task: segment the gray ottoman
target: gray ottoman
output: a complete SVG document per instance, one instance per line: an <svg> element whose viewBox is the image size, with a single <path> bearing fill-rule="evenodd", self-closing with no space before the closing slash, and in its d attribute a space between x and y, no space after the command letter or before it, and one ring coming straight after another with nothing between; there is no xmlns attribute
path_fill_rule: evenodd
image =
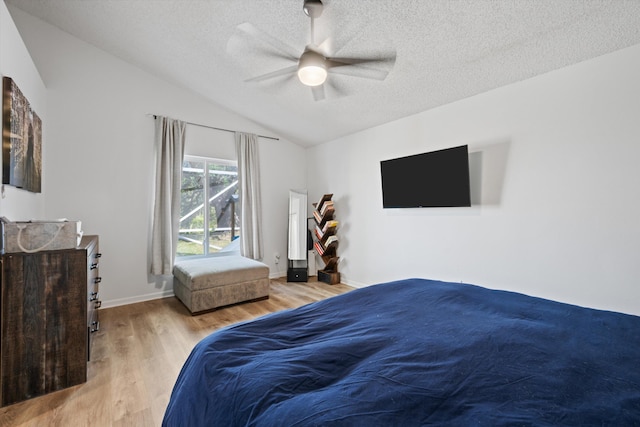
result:
<svg viewBox="0 0 640 427"><path fill-rule="evenodd" d="M215 309L223 306L260 299L269 298L269 267L261 262L240 256L220 256L218 257L202 258L177 262L173 268L174 282L174 292L176 296L189 310L193 314L197 314Z"/></svg>

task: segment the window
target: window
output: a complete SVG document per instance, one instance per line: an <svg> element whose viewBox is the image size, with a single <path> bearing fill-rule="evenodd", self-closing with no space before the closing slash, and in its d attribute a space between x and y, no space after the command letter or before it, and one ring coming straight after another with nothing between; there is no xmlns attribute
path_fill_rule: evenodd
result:
<svg viewBox="0 0 640 427"><path fill-rule="evenodd" d="M237 170L237 162L203 157L185 156L182 171L181 203L178 247L177 252L177 257L214 255L221 252L239 251L239 241L235 240L240 236L240 215L239 192Z"/></svg>

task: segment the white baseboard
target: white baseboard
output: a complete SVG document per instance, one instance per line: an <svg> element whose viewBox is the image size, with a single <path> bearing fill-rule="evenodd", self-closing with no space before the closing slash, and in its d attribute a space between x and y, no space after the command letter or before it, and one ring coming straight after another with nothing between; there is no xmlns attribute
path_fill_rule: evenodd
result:
<svg viewBox="0 0 640 427"><path fill-rule="evenodd" d="M371 285L369 284L367 284L350 280L341 275L341 283L357 288L363 288Z"/></svg>
<svg viewBox="0 0 640 427"><path fill-rule="evenodd" d="M169 297L173 297L174 293L172 289L166 290L138 296L105 301L102 302L101 308L108 308L131 304L152 300L164 298Z"/></svg>
<svg viewBox="0 0 640 427"><path fill-rule="evenodd" d="M174 296L173 289L142 295L127 298L123 298L112 300L102 302L101 308L109 308L131 304ZM341 283L358 288L366 287L371 285L345 279L343 276L341 279ZM269 274L269 279L274 279L286 277L286 271L284 272L276 271Z"/></svg>
<svg viewBox="0 0 640 427"><path fill-rule="evenodd" d="M282 272L281 271L271 272L270 270L269 278L271 279L275 279L279 278L286 277L286 271Z"/></svg>

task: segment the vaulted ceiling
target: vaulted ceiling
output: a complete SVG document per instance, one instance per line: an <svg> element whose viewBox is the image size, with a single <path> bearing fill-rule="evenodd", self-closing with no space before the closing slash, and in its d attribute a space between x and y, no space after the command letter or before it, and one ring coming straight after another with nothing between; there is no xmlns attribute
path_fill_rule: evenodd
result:
<svg viewBox="0 0 640 427"><path fill-rule="evenodd" d="M640 43L640 0L324 0L323 14L314 20L314 36L318 44L323 41L324 54L351 58L395 54L395 63L365 64L388 72L384 81L330 72L324 87L324 100L315 100L310 88L301 84L294 73L258 81L246 80L297 64L285 51L303 52L311 37L309 17L302 10L303 0L4 0L9 5L18 8L167 81L186 88L258 123L287 139L308 146L324 142L617 50ZM365 65L356 73L369 77Z"/></svg>

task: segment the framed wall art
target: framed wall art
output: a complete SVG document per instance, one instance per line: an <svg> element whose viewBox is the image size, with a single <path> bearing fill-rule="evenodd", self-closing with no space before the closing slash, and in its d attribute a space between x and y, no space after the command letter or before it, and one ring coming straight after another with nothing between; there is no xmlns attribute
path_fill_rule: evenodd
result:
<svg viewBox="0 0 640 427"><path fill-rule="evenodd" d="M16 84L10 77L3 77L3 118L2 141L2 183L36 193L41 193L42 161L42 122Z"/></svg>

